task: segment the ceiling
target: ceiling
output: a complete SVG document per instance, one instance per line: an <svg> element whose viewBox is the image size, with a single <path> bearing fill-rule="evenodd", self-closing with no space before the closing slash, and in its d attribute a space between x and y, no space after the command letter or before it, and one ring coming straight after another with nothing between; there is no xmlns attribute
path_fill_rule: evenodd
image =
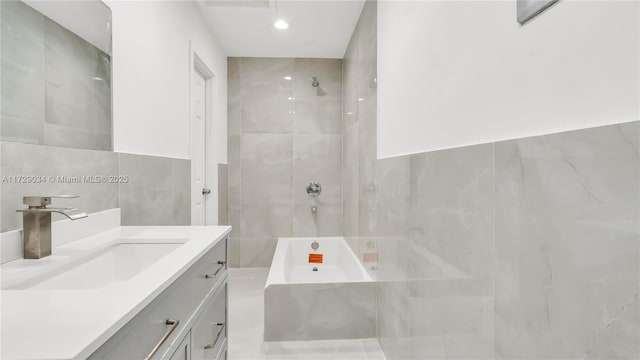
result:
<svg viewBox="0 0 640 360"><path fill-rule="evenodd" d="M210 27L229 57L299 57L322 58L342 58L345 52L363 6L365 0L197 0ZM272 25L279 19L287 21L290 27L285 30L278 30Z"/></svg>

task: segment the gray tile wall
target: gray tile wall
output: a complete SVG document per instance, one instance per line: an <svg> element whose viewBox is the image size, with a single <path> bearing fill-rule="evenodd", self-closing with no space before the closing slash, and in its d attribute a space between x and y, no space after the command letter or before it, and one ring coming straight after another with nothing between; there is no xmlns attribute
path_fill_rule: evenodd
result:
<svg viewBox="0 0 640 360"><path fill-rule="evenodd" d="M377 336L388 359L613 359L640 358L640 122L635 122L523 139L486 144L380 160L376 160L375 97L366 103L368 91L375 93L375 87L367 87L373 77L371 70L375 60L375 4L367 1L343 62L345 117L343 147L344 234L365 265L377 277ZM367 255L377 250L377 262Z"/></svg>
<svg viewBox="0 0 640 360"><path fill-rule="evenodd" d="M190 225L190 160L116 153L103 151L7 142L0 142L0 168L2 181L0 185L0 203L1 209L0 232L14 230L22 227L22 216L14 210L24 208L21 198L25 195L48 195L67 194L80 195L78 199L56 199L54 205L59 206L76 207L89 213L118 207L122 208L122 225ZM82 176L119 176L127 176L129 181L124 183L110 182L91 183L82 180ZM32 179L19 176L42 176L43 182L33 182ZM63 219L62 215L54 214L55 220Z"/></svg>
<svg viewBox="0 0 640 360"><path fill-rule="evenodd" d="M40 145L15 143L2 141L0 145L0 162L2 182L0 186L0 194L2 198L0 202L2 211L0 232L22 228L22 214L14 211L25 207L21 198L26 195L48 195L69 194L81 196L76 199L55 199L54 206L76 207L87 212L95 212L118 207L118 183L91 183L75 182L65 183L57 176L70 177L96 175L118 175L118 154L111 152ZM12 176L39 175L44 176L45 182L35 183L28 183L26 178L19 182L14 182ZM54 220L64 219L62 215L54 214Z"/></svg>
<svg viewBox="0 0 640 360"><path fill-rule="evenodd" d="M630 123L497 143L495 147L495 231L496 281L495 300L496 322L496 355L501 358L640 358L639 303L640 291L639 252L640 226L640 171L639 150L640 122Z"/></svg>
<svg viewBox="0 0 640 360"><path fill-rule="evenodd" d="M253 267L269 266L278 237L342 235L342 114L342 60L316 59L249 58L228 58L228 122L229 221L233 228L230 244L229 257L230 266ZM310 199L304 191L309 181L319 181L324 188L318 199ZM311 86L311 76L316 76L320 82L318 89ZM311 205L318 206L317 214L311 212ZM291 76L292 80L285 80L284 76Z"/></svg>
<svg viewBox="0 0 640 360"><path fill-rule="evenodd" d="M20 1L1 1L1 30L0 69L2 81L0 124L2 140L9 141L100 150L112 150L112 143L110 57L87 42L39 13Z"/></svg>
<svg viewBox="0 0 640 360"><path fill-rule="evenodd" d="M122 225L190 225L191 221L190 212L190 160L129 154L119 154L120 175L130 177L128 182L120 184L119 199L122 215Z"/></svg>

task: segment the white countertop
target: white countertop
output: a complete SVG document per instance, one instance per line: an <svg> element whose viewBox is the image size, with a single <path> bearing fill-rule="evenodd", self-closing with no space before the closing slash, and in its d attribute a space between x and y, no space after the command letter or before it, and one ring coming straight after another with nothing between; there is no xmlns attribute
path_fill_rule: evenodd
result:
<svg viewBox="0 0 640 360"><path fill-rule="evenodd" d="M231 228L227 226L146 226L142 227L120 227L69 243L54 249L52 256L38 260L16 260L0 266L0 273L3 284L27 276L32 272L54 267L107 244L122 240L165 239L187 239L185 243L127 281L99 289L85 290L1 290L0 335L0 353L2 359L83 359L89 356L216 244L230 232Z"/></svg>

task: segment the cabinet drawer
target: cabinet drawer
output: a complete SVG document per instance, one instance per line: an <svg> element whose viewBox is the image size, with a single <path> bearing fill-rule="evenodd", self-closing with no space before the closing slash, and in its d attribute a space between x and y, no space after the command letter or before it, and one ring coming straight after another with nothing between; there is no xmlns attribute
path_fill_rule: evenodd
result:
<svg viewBox="0 0 640 360"><path fill-rule="evenodd" d="M220 241L215 247L208 252L188 270L95 352L88 359L142 359L146 358L163 337L173 328L172 332L154 358L161 358L185 329L188 321L206 296L218 282L219 278L225 274L226 266L226 239ZM178 320L179 324L172 325L166 320ZM206 275L212 275L220 269L213 278Z"/></svg>
<svg viewBox="0 0 640 360"><path fill-rule="evenodd" d="M183 339L169 360L191 360L191 333L189 332Z"/></svg>
<svg viewBox="0 0 640 360"><path fill-rule="evenodd" d="M211 300L205 305L205 309L192 328L192 359L196 360L207 359L213 360L221 353L221 349L226 345L227 331L227 316L226 312L227 294L227 284L225 283L211 298Z"/></svg>
<svg viewBox="0 0 640 360"><path fill-rule="evenodd" d="M209 284L209 289L212 288L221 276L227 269L227 239L223 239L207 254L210 255L203 259L201 274Z"/></svg>

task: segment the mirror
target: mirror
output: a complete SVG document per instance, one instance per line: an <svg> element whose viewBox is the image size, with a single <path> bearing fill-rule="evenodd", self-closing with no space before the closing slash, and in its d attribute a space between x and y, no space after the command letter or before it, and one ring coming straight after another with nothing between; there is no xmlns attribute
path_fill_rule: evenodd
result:
<svg viewBox="0 0 640 360"><path fill-rule="evenodd" d="M70 0L64 1L2 0L0 4L0 65L1 79L0 116L0 139L6 141L111 151L112 145L111 42L111 10L99 0L78 1Z"/></svg>

